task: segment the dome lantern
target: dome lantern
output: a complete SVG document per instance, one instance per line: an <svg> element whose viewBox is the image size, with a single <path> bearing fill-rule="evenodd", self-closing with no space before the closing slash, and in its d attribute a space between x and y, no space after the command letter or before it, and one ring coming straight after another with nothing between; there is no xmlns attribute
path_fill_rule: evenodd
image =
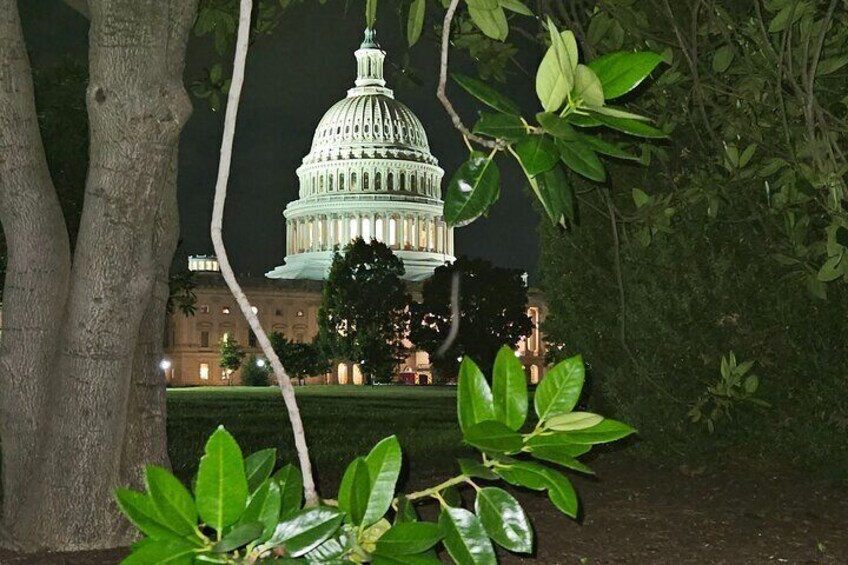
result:
<svg viewBox="0 0 848 565"><path fill-rule="evenodd" d="M441 183L443 171L430 151L424 127L412 111L394 98L392 90L387 88L383 72L385 53L376 41L376 31L366 28L364 41L354 54L357 62L357 77L346 97L332 106L318 123L310 151L297 171L300 183L299 199L288 204L284 213L286 220L286 263L266 274L270 278L299 279L323 279L329 270L334 250L342 248L357 237L385 242L405 263L407 280L427 279L436 267L453 260L453 229L447 226L442 216Z"/></svg>

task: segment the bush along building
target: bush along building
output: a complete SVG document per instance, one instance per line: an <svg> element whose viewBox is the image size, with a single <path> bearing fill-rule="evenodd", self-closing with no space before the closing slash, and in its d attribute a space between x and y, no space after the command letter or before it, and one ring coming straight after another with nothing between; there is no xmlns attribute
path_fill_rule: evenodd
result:
<svg viewBox="0 0 848 565"><path fill-rule="evenodd" d="M414 300L420 295L420 285L438 267L454 260L454 234L442 217L441 182L444 172L431 152L423 125L410 109L394 98L393 91L386 87L383 70L385 55L370 29L356 53L357 79L345 98L332 106L318 123L310 151L298 169L299 198L286 206L286 256L283 264L268 272L265 279L243 280L242 285L266 330L279 333L292 342L311 342L318 332L317 316L321 301L322 281L326 278L335 252L357 238L383 242L404 262L405 277ZM163 368L171 386L240 384L240 370L228 374L220 367L219 342L232 338L249 354L261 355L258 345L219 274L215 257L190 256L188 268L197 275L197 307L194 317L177 312L169 319ZM541 294L531 290L528 314L534 327L532 334L519 343L517 353L523 359L530 382L538 382L544 371L544 346L539 330L545 310ZM424 384L433 381L428 354L413 349L411 343L409 356L398 368L398 382ZM331 372L306 379L307 384L364 384L363 376L357 364L333 363Z"/></svg>

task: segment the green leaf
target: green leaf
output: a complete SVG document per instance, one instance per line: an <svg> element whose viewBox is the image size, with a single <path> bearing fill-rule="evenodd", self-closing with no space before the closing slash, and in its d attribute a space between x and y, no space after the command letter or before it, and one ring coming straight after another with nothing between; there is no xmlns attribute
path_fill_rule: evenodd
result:
<svg viewBox="0 0 848 565"><path fill-rule="evenodd" d="M489 38L499 41L503 41L507 38L509 29L507 19L503 9L499 5L494 9L479 9L469 4L468 9L472 22Z"/></svg>
<svg viewBox="0 0 848 565"><path fill-rule="evenodd" d="M496 357L493 370L493 402L495 419L513 430L518 430L525 424L528 408L527 381L523 366L514 353L509 347L502 346Z"/></svg>
<svg viewBox="0 0 848 565"><path fill-rule="evenodd" d="M475 505L475 511L488 535L499 545L510 551L527 554L532 553L534 536L531 524L525 512L516 499L502 489L493 487L488 487L478 490Z"/></svg>
<svg viewBox="0 0 848 565"><path fill-rule="evenodd" d="M442 532L437 524L425 522L409 522L395 525L382 536L377 543L377 552L386 555L405 555L423 553L437 544L442 539Z"/></svg>
<svg viewBox="0 0 848 565"><path fill-rule="evenodd" d="M557 431L569 431L580 430L592 427L604 420L604 417L597 414L585 412L572 412L552 417L545 424L546 429Z"/></svg>
<svg viewBox="0 0 848 565"><path fill-rule="evenodd" d="M213 546L212 551L218 553L228 553L248 544L259 538L263 534L264 526L261 522L248 522L236 526L231 530L218 542Z"/></svg>
<svg viewBox="0 0 848 565"><path fill-rule="evenodd" d="M371 480L366 462L364 457L359 457L349 465L344 475L339 488L338 501L339 509L347 513L347 518L353 525L358 526L362 523L367 508L371 487Z"/></svg>
<svg viewBox="0 0 848 565"><path fill-rule="evenodd" d="M455 486L450 486L444 489L440 493L444 502L449 506L454 507L463 507L463 502L461 494L457 486L453 485Z"/></svg>
<svg viewBox="0 0 848 565"><path fill-rule="evenodd" d="M828 58L822 59L816 68L816 76L825 76L833 73L848 65L848 53L843 53L845 54L838 55Z"/></svg>
<svg viewBox="0 0 848 565"><path fill-rule="evenodd" d="M611 157L633 161L640 161L640 156L629 153L619 146L594 135L577 134L579 141L590 146L597 152Z"/></svg>
<svg viewBox="0 0 848 565"><path fill-rule="evenodd" d="M510 11L523 15L528 16L532 16L534 15L530 8L529 8L520 0L499 0L499 5L503 8Z"/></svg>
<svg viewBox="0 0 848 565"><path fill-rule="evenodd" d="M281 518L291 515L301 509L303 494L303 479L299 468L289 464L280 469L274 474L273 479L279 484L281 496Z"/></svg>
<svg viewBox="0 0 848 565"><path fill-rule="evenodd" d="M537 96L545 112L555 112L561 108L574 85L573 71L577 64L577 50L576 41L572 32L567 30L561 33L558 40L554 39L557 35L552 32L552 44L546 52L538 68L535 83Z"/></svg>
<svg viewBox="0 0 848 565"><path fill-rule="evenodd" d="M377 0L366 0L366 24L368 28L373 28L376 20Z"/></svg>
<svg viewBox="0 0 848 565"><path fill-rule="evenodd" d="M502 453L513 453L521 450L523 446L522 436L502 423L494 420L487 420L474 425L467 429L464 434L466 442L475 447L484 451Z"/></svg>
<svg viewBox="0 0 848 565"><path fill-rule="evenodd" d="M546 132L555 137L571 141L575 141L579 138L577 133L569 122L567 118L563 118L553 113L544 112L536 114L537 120Z"/></svg>
<svg viewBox="0 0 848 565"><path fill-rule="evenodd" d="M732 47L728 45L725 45L717 49L713 57L712 64L712 68L717 73L724 73L730 66L734 57L734 53Z"/></svg>
<svg viewBox="0 0 848 565"><path fill-rule="evenodd" d="M422 32L425 15L426 4L426 0L414 0L410 6L407 27L407 36L408 44L410 47L416 44L420 37Z"/></svg>
<svg viewBox="0 0 848 565"><path fill-rule="evenodd" d="M549 137L542 135L531 135L514 145L514 150L526 174L532 177L549 170L555 166L559 158L559 152L556 145Z"/></svg>
<svg viewBox="0 0 848 565"><path fill-rule="evenodd" d="M371 482L371 486L366 511L361 524L366 527L376 522L384 516L388 510L394 497L396 483L401 469L402 457L401 447L395 435L384 439L375 446L367 456L365 460Z"/></svg>
<svg viewBox="0 0 848 565"><path fill-rule="evenodd" d="M537 388L534 398L535 408L541 422L555 416L572 411L580 396L584 381L584 367L582 357L578 355L565 360L556 365L549 371Z"/></svg>
<svg viewBox="0 0 848 565"><path fill-rule="evenodd" d="M194 556L197 548L185 541L176 539L171 539L167 540L156 540L151 543L147 543L135 550L125 559L121 563L121 565L191 565L194 561Z"/></svg>
<svg viewBox="0 0 848 565"><path fill-rule="evenodd" d="M290 557L297 557L308 552L322 543L337 531L343 520L344 514L339 509L323 506L317 506L300 511L290 518L278 524L272 537L266 543L273 546L282 545Z"/></svg>
<svg viewBox="0 0 848 565"><path fill-rule="evenodd" d="M603 87L595 72L590 68L582 64L578 64L575 71L574 78L574 84L572 98L575 100L582 100L582 105L594 107L602 107L605 102Z"/></svg>
<svg viewBox="0 0 848 565"><path fill-rule="evenodd" d="M373 554L371 564L374 565L442 565L442 561L438 559L435 555L386 555L378 552Z"/></svg>
<svg viewBox="0 0 848 565"><path fill-rule="evenodd" d="M487 10L491 10L496 9L499 5L498 0L466 0L467 5L474 8L478 9Z"/></svg>
<svg viewBox="0 0 848 565"><path fill-rule="evenodd" d="M663 60L662 56L656 53L648 52L631 53L623 52L617 52L602 56L592 61L588 66L594 71L601 83L606 101L622 96L637 87Z"/></svg>
<svg viewBox="0 0 848 565"><path fill-rule="evenodd" d="M759 386L759 379L757 375L751 373L745 380L743 385L745 390L748 394L754 394Z"/></svg>
<svg viewBox="0 0 848 565"><path fill-rule="evenodd" d="M554 224L565 225L566 221L572 221L575 217L574 191L562 167L558 165L549 171L528 179L530 184L549 217Z"/></svg>
<svg viewBox="0 0 848 565"><path fill-rule="evenodd" d="M460 366L457 390L457 410L460 427L463 433L480 422L494 419L494 412L492 392L483 374L470 357L465 356Z"/></svg>
<svg viewBox="0 0 848 565"><path fill-rule="evenodd" d="M224 528L236 522L245 509L248 496L248 485L241 451L235 440L223 427L219 427L207 441L204 454L200 461L196 486L197 508L201 519L220 534Z"/></svg>
<svg viewBox="0 0 848 565"><path fill-rule="evenodd" d="M264 482L255 492L250 498L246 508L240 519L240 523L261 522L264 526L264 530L261 538L266 539L271 536L279 520L281 504L281 496L279 484L275 481L269 479Z"/></svg>
<svg viewBox="0 0 848 565"><path fill-rule="evenodd" d="M597 154L588 144L577 142L566 141L562 139L557 139L556 146L558 147L561 159L565 165L575 172L591 180L598 182L604 182L606 179L606 171L600 159Z"/></svg>
<svg viewBox="0 0 848 565"><path fill-rule="evenodd" d="M636 430L629 426L619 421L609 419L605 419L593 427L582 430L561 433L565 435L571 443L592 445L603 443L609 443L633 434ZM548 375L545 380L550 377Z"/></svg>
<svg viewBox="0 0 848 565"><path fill-rule="evenodd" d="M578 510L578 502L576 492L568 479L558 472L546 468L546 473L549 482L548 493L550 499L558 509L569 517L576 518Z"/></svg>
<svg viewBox="0 0 848 565"><path fill-rule="evenodd" d="M118 505L130 522L146 535L155 539L167 539L181 533L173 530L165 523L159 515L152 500L148 495L130 489L118 488L115 494Z"/></svg>
<svg viewBox="0 0 848 565"><path fill-rule="evenodd" d="M649 122L650 118L630 112L614 106L605 106L601 107L595 107L587 109L594 114L599 114L610 117L619 118L643 122Z"/></svg>
<svg viewBox="0 0 848 565"><path fill-rule="evenodd" d="M615 117L597 113L593 113L592 117L606 127L634 136L652 139L666 138L667 136L664 132L639 120Z"/></svg>
<svg viewBox="0 0 848 565"><path fill-rule="evenodd" d="M475 78L453 72L451 75L452 79L470 94L493 109L499 112L516 116L520 116L521 112L519 107L516 103L487 84Z"/></svg>
<svg viewBox="0 0 848 565"><path fill-rule="evenodd" d="M646 193L638 188L632 188L632 196L634 203L638 209L650 204L652 198Z"/></svg>
<svg viewBox="0 0 848 565"><path fill-rule="evenodd" d="M564 432L550 432L530 438L527 444L534 452L539 449L551 449L567 455L571 457L578 457L586 453L591 450L591 444L579 443L573 442L568 434Z"/></svg>
<svg viewBox="0 0 848 565"><path fill-rule="evenodd" d="M272 448L258 451L245 458L244 462L245 474L247 478L249 491L254 492L271 474L275 465L276 459L276 449Z"/></svg>
<svg viewBox="0 0 848 565"><path fill-rule="evenodd" d="M547 474L548 470L545 466L531 461L516 461L504 466L498 466L495 470L504 480L513 485L539 491L548 489L550 481Z"/></svg>
<svg viewBox="0 0 848 565"><path fill-rule="evenodd" d="M500 175L499 171L491 156L486 156L475 152L456 172L449 182L445 199L444 210L445 221L452 226L460 226L471 222L482 214L498 199Z"/></svg>
<svg viewBox="0 0 848 565"><path fill-rule="evenodd" d="M397 511L395 517L395 524L410 522L417 522L419 519L418 513L415 509L414 504L404 495L399 496Z"/></svg>
<svg viewBox="0 0 848 565"><path fill-rule="evenodd" d="M463 474L469 477L490 480L496 480L499 478L497 474L488 467L477 461L469 459L459 459L458 461L462 474Z"/></svg>
<svg viewBox="0 0 848 565"><path fill-rule="evenodd" d="M545 461L557 464L570 469L583 473L595 475L593 470L575 458L566 453L562 450L555 447L544 446L542 447L536 447L532 448L531 455L536 458Z"/></svg>
<svg viewBox="0 0 848 565"><path fill-rule="evenodd" d="M523 121L519 117L506 114L500 114L482 113L480 118L473 128L474 133L505 140L512 141L520 139L527 135L527 129Z"/></svg>
<svg viewBox="0 0 848 565"><path fill-rule="evenodd" d="M196 529L198 514L196 504L187 488L170 472L160 467L154 466L148 466L146 470L146 485L150 497L162 523L166 524L168 528L182 535L192 535Z"/></svg>
<svg viewBox="0 0 848 565"><path fill-rule="evenodd" d="M830 282L837 279L843 275L844 269L842 263L843 255L842 253L829 257L818 271L817 276L818 280L822 282Z"/></svg>
<svg viewBox="0 0 848 565"><path fill-rule="evenodd" d="M444 507L439 518L439 524L444 534L443 544L457 565L497 565L497 560L491 543L479 518L467 510L460 508Z"/></svg>

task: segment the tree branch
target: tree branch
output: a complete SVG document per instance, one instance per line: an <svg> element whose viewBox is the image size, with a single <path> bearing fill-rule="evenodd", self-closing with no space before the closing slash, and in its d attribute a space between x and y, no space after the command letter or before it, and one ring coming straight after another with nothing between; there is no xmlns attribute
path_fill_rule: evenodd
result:
<svg viewBox="0 0 848 565"><path fill-rule="evenodd" d="M503 148L503 143L478 136L469 130L464 124L446 94L446 89L448 66L448 59L450 44L450 32L453 18L460 0L452 0L446 12L443 24L440 65L440 74L437 92L437 97L449 115L455 128L460 131L465 138L486 147L498 149Z"/></svg>
<svg viewBox="0 0 848 565"><path fill-rule="evenodd" d="M248 49L252 4L252 0L241 0L234 66L231 85L228 96L218 175L216 184L211 231L211 235L221 272L226 282L256 337L263 352L269 360L276 376L288 411L304 483L304 492L307 505L314 505L318 503L318 496L315 487L304 429L291 381L243 291L236 279L228 258L222 235L223 216L232 156L233 144L239 101L244 79L246 59Z"/></svg>

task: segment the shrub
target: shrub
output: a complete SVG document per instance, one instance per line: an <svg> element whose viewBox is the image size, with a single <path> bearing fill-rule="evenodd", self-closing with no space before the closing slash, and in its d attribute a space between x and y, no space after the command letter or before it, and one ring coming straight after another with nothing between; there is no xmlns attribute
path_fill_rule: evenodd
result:
<svg viewBox="0 0 848 565"><path fill-rule="evenodd" d="M270 385L270 367L267 362L258 360L255 355L250 355L243 366L241 374L241 384L245 386L266 387Z"/></svg>

